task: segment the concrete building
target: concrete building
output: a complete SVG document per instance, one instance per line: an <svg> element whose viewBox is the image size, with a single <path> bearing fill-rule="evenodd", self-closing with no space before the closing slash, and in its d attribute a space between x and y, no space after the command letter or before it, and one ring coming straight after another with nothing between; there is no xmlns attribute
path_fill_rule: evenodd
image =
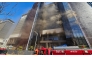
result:
<svg viewBox="0 0 92 58"><path fill-rule="evenodd" d="M35 16L37 16L33 19L35 19L33 23L33 25L32 32L30 32L31 34L29 38L28 45L29 46L34 46L34 48L41 46L47 47L48 49L48 47L61 46L65 44L68 46L75 46L84 45L89 48L90 46L89 41L88 43L88 39L86 39L85 35L80 26L78 23L77 18L76 20L75 14L72 10L69 4L70 3L64 2L56 2L48 3L43 2L39 3L37 12ZM76 8L77 10L77 7Z"/></svg>
<svg viewBox="0 0 92 58"><path fill-rule="evenodd" d="M34 49L37 47L43 46L48 48L49 47L54 47L63 46L64 44L68 46L75 46L84 45L89 48L91 47L90 44L92 44L91 42L92 34L91 22L92 9L88 3L84 2L83 3L75 2L67 3L69 2L50 2L52 3L38 2L40 3L35 3L32 8L28 13L26 17L24 14L23 18L24 17L26 18L21 22L20 20L19 22L15 29L16 31L13 32L10 37L10 42L9 40L8 45L12 45L17 47L19 46L23 46L24 48L24 49L28 50L29 47L32 46L34 47Z"/></svg>
<svg viewBox="0 0 92 58"><path fill-rule="evenodd" d="M0 22L0 45L3 45L5 42L5 40L6 42L11 32L12 27L14 24L14 22L12 20L8 19L9 20L1 21Z"/></svg>
<svg viewBox="0 0 92 58"><path fill-rule="evenodd" d="M12 45L16 44L19 39L19 38L21 35L21 31L25 22L27 15L28 14L26 14L22 16L16 26L12 33L9 37L9 41L8 41L7 45Z"/></svg>
<svg viewBox="0 0 92 58"><path fill-rule="evenodd" d="M17 25L16 26L15 30L14 31L10 36L10 38L17 37L19 37L21 34L21 30L23 26L27 16L27 14L26 14L22 16L19 21Z"/></svg>
<svg viewBox="0 0 92 58"><path fill-rule="evenodd" d="M38 3L34 3L34 4L31 10L29 10L27 14L22 16L15 28L13 32L10 36L9 39L10 37L10 39L7 44L8 45L13 45L11 46L18 48L16 47L23 46L24 51L27 45L30 34L32 26L34 19L35 15L38 5Z"/></svg>

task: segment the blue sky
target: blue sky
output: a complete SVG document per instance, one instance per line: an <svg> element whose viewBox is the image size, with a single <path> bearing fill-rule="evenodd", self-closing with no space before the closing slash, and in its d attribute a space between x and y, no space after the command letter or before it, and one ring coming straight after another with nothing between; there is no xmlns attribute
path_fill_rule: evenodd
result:
<svg viewBox="0 0 92 58"><path fill-rule="evenodd" d="M0 19L5 19L8 18L14 21L15 23L18 22L19 19L21 18L22 15L27 13L32 7L34 3L34 2L8 2L9 3L8 7L4 10L5 12L10 12L10 10L12 15L11 16L6 16L6 15L0 15ZM12 9L13 6L17 3L17 5ZM12 11L11 10L12 10Z"/></svg>

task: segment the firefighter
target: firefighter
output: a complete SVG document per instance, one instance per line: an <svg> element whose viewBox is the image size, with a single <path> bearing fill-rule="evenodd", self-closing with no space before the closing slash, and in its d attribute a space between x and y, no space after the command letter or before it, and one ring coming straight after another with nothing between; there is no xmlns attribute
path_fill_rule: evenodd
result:
<svg viewBox="0 0 92 58"><path fill-rule="evenodd" d="M41 50L39 55L44 55L44 51L42 50Z"/></svg>
<svg viewBox="0 0 92 58"><path fill-rule="evenodd" d="M50 55L52 50L52 48L50 46L48 49L48 55Z"/></svg>
<svg viewBox="0 0 92 58"><path fill-rule="evenodd" d="M34 54L35 52L38 56L39 51L39 50L40 49L36 48Z"/></svg>
<svg viewBox="0 0 92 58"><path fill-rule="evenodd" d="M45 55L45 52L46 48L42 46L40 49L39 55Z"/></svg>

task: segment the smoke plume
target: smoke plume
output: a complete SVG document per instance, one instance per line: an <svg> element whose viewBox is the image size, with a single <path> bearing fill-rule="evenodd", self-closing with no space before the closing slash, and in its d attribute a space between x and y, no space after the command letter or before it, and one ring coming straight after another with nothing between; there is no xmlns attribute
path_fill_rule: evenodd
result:
<svg viewBox="0 0 92 58"><path fill-rule="evenodd" d="M61 18L61 14L58 10L57 6L53 3L47 5L43 5L39 12L36 24L35 29L35 30L40 32L41 31L45 29L51 29L55 28L60 27L61 22L62 23L60 19Z"/></svg>

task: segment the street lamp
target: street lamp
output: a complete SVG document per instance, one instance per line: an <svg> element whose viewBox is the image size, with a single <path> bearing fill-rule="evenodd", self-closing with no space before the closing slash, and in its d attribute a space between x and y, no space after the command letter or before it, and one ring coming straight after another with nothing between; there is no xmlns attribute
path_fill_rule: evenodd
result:
<svg viewBox="0 0 92 58"><path fill-rule="evenodd" d="M35 50L37 43L36 45L38 34L35 30L34 32L36 33L36 39L34 48Z"/></svg>

